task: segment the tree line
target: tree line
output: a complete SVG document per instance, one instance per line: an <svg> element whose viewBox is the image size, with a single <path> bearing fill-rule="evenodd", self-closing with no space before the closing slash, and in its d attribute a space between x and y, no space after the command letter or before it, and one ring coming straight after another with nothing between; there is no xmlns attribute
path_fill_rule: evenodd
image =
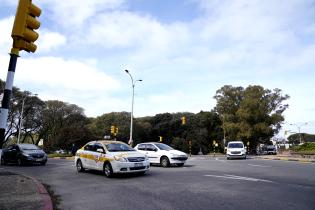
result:
<svg viewBox="0 0 315 210"><path fill-rule="evenodd" d="M278 133L284 120L283 113L289 105L283 103L290 96L284 95L280 89L269 90L260 86L236 87L226 85L217 90L214 97L218 104L210 111L201 111L197 113L184 112L178 113L164 113L151 116L134 118L133 139L135 144L142 142L158 141L162 138L162 142L184 151L196 154L200 151L204 154L214 150L222 151L229 140L242 140L250 143L250 147L254 148L258 143L268 143L273 135ZM26 142L37 144L42 140L46 151L53 151L57 149L63 149L70 150L73 144L80 146L91 140L102 139L110 134L111 125L119 128L117 135L112 138L128 143L130 128L130 112L116 112L106 113L97 117L86 117L83 108L76 105L56 100L44 101L30 92L22 91L14 86L4 144L16 143L19 132L20 120L22 119L20 138L20 142ZM186 117L186 124L182 123L181 117ZM213 141L218 142L218 147L214 148ZM1 86L3 93L4 82L0 80ZM23 100L24 104L23 116L21 116Z"/></svg>

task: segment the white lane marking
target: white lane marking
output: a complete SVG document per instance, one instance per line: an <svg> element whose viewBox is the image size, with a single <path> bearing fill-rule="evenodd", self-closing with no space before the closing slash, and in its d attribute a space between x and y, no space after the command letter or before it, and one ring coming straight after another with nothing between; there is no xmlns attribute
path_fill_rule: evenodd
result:
<svg viewBox="0 0 315 210"><path fill-rule="evenodd" d="M259 182L257 181L266 182L272 183L273 181L261 179L259 179L248 177L244 177L232 175L224 174L223 176L217 175L205 175L203 176L210 177L215 177L229 179L234 179L239 180L250 181Z"/></svg>
<svg viewBox="0 0 315 210"><path fill-rule="evenodd" d="M262 165L248 164L249 166L260 167L272 167L270 166Z"/></svg>

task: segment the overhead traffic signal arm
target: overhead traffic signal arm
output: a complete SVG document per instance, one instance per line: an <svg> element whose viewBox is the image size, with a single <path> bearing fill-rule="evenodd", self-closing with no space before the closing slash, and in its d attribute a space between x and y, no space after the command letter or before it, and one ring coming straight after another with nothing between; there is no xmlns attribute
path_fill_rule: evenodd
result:
<svg viewBox="0 0 315 210"><path fill-rule="evenodd" d="M11 52L17 55L20 50L24 50L28 52L32 52L34 53L36 51L37 47L34 43L38 38L39 37L38 33L34 30L38 29L40 26L40 22L35 17L39 17L41 13L41 9L36 6L37 5L32 4L32 0L20 0L18 6L12 31L11 36L13 39L13 47Z"/></svg>

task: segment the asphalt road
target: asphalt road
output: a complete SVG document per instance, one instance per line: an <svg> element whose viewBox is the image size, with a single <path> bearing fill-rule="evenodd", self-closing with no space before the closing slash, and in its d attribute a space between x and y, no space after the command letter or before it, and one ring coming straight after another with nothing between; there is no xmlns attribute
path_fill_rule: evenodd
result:
<svg viewBox="0 0 315 210"><path fill-rule="evenodd" d="M225 160L224 158L192 157L184 167L161 168L153 166L147 174L139 176L130 175L118 176L110 179L98 172L93 171L82 173L77 173L73 161L50 159L46 166L26 166L22 167L12 166L0 166L0 170L7 170L32 176L49 185L56 195L61 197L60 209L135 209L139 210L144 209L247 209L256 210L269 209L304 209L315 210L315 164L307 163L282 161L249 159L245 160Z"/></svg>

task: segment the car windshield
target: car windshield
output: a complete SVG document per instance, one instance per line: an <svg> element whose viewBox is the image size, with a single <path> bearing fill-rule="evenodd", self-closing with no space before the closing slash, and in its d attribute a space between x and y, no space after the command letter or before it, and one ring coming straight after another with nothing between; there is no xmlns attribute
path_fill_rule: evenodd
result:
<svg viewBox="0 0 315 210"><path fill-rule="evenodd" d="M40 150L40 148L35 145L31 144L20 144L19 146L21 150Z"/></svg>
<svg viewBox="0 0 315 210"><path fill-rule="evenodd" d="M163 144L158 143L160 144L155 144L155 146L157 146L160 150L164 150L168 151L171 150L175 150L173 148L167 145Z"/></svg>
<svg viewBox="0 0 315 210"><path fill-rule="evenodd" d="M267 150L275 150L275 147L273 146L267 146Z"/></svg>
<svg viewBox="0 0 315 210"><path fill-rule="evenodd" d="M106 144L106 147L109 152L113 152L128 151L135 151L135 149L134 149L129 146L125 144L117 143L109 143L111 144Z"/></svg>
<svg viewBox="0 0 315 210"><path fill-rule="evenodd" d="M228 148L243 148L243 144L241 143L229 143L228 146Z"/></svg>

